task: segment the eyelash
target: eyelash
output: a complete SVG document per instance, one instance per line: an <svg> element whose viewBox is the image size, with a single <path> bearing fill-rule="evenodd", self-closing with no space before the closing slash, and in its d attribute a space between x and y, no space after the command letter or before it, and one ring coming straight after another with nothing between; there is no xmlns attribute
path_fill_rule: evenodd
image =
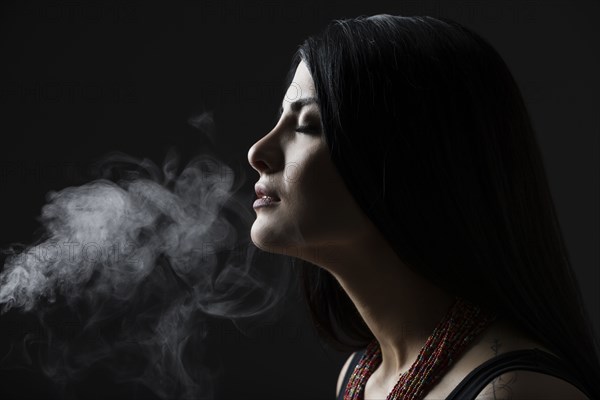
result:
<svg viewBox="0 0 600 400"><path fill-rule="evenodd" d="M316 129L310 126L306 126L306 125L304 126L299 126L295 128L296 133L297 132L310 134L312 133L316 133Z"/></svg>

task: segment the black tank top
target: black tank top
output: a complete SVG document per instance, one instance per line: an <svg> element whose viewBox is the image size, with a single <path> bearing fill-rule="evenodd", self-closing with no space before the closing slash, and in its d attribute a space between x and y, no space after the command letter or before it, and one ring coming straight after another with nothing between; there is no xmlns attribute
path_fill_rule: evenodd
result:
<svg viewBox="0 0 600 400"><path fill-rule="evenodd" d="M570 383L583 392L586 396L591 397L580 380L566 368L563 362L553 354L537 349L525 349L503 353L483 363L468 374L455 388L445 400L473 400L495 378L508 371L523 370L538 372L554 376ZM365 351L365 350L357 352L352 359L344 378L337 400L343 400L344 392L352 373Z"/></svg>

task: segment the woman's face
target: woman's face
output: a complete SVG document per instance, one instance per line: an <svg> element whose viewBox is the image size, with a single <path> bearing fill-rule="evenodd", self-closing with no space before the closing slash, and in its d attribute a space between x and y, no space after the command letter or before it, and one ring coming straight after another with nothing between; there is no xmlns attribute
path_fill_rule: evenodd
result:
<svg viewBox="0 0 600 400"><path fill-rule="evenodd" d="M258 200L255 204L256 219L251 230L251 237L255 245L263 250L314 260L314 252L324 247L351 244L364 229L368 221L346 188L330 158L328 147L325 142L318 105L313 100L316 95L312 78L305 62L300 62L282 104L283 113L274 128L250 148L247 159L260 176L256 186ZM266 193L272 197L261 200ZM297 128L307 127L306 131Z"/></svg>

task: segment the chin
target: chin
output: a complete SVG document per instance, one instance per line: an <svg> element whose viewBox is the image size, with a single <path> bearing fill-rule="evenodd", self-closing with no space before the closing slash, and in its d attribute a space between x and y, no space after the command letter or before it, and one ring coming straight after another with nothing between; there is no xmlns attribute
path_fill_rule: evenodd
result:
<svg viewBox="0 0 600 400"><path fill-rule="evenodd" d="M295 236L292 233L280 231L275 232L267 226L256 221L255 220L250 233L251 239L255 246L266 252L285 255L294 256L300 244L291 239Z"/></svg>
<svg viewBox="0 0 600 400"><path fill-rule="evenodd" d="M256 221L253 225L250 233L251 239L255 246L264 251L273 253L280 247L275 245L279 241L276 234L274 236L273 232L267 229L263 226L257 226L258 223Z"/></svg>

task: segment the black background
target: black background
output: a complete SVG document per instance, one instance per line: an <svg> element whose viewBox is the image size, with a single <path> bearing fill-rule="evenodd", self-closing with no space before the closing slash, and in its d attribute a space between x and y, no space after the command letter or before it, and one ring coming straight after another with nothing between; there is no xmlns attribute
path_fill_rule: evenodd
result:
<svg viewBox="0 0 600 400"><path fill-rule="evenodd" d="M161 164L168 148L174 146L184 156L191 156L203 144L201 136L186 123L191 114L200 110L212 110L217 128L215 152L224 160L249 174L246 186L250 198L256 175L247 164L246 157L250 145L270 130L284 93L283 81L293 51L303 39L323 28L330 19L382 13L450 17L479 32L495 46L511 69L520 86L533 119L570 254L597 330L600 326L599 199L600 68L599 35L599 1L339 1L323 3L315 1L190 1L181 3L133 1L96 2L27 0L1 3L0 28L0 174L2 193L0 197L1 245L32 240L46 192L86 182L89 163L114 149ZM333 399L338 370L347 356L319 343L303 309L294 297L284 317L264 324L254 337L245 337L224 321L215 321L207 343L225 368L214 386L216 399ZM51 384L34 365L30 370L0 370L0 399L57 398ZM135 397L133 389L112 382L110 375L90 374L79 386L77 398ZM7 351L7 336L19 319L9 314L0 317L0 338L3 352ZM138 390L136 398L151 399L153 394Z"/></svg>

